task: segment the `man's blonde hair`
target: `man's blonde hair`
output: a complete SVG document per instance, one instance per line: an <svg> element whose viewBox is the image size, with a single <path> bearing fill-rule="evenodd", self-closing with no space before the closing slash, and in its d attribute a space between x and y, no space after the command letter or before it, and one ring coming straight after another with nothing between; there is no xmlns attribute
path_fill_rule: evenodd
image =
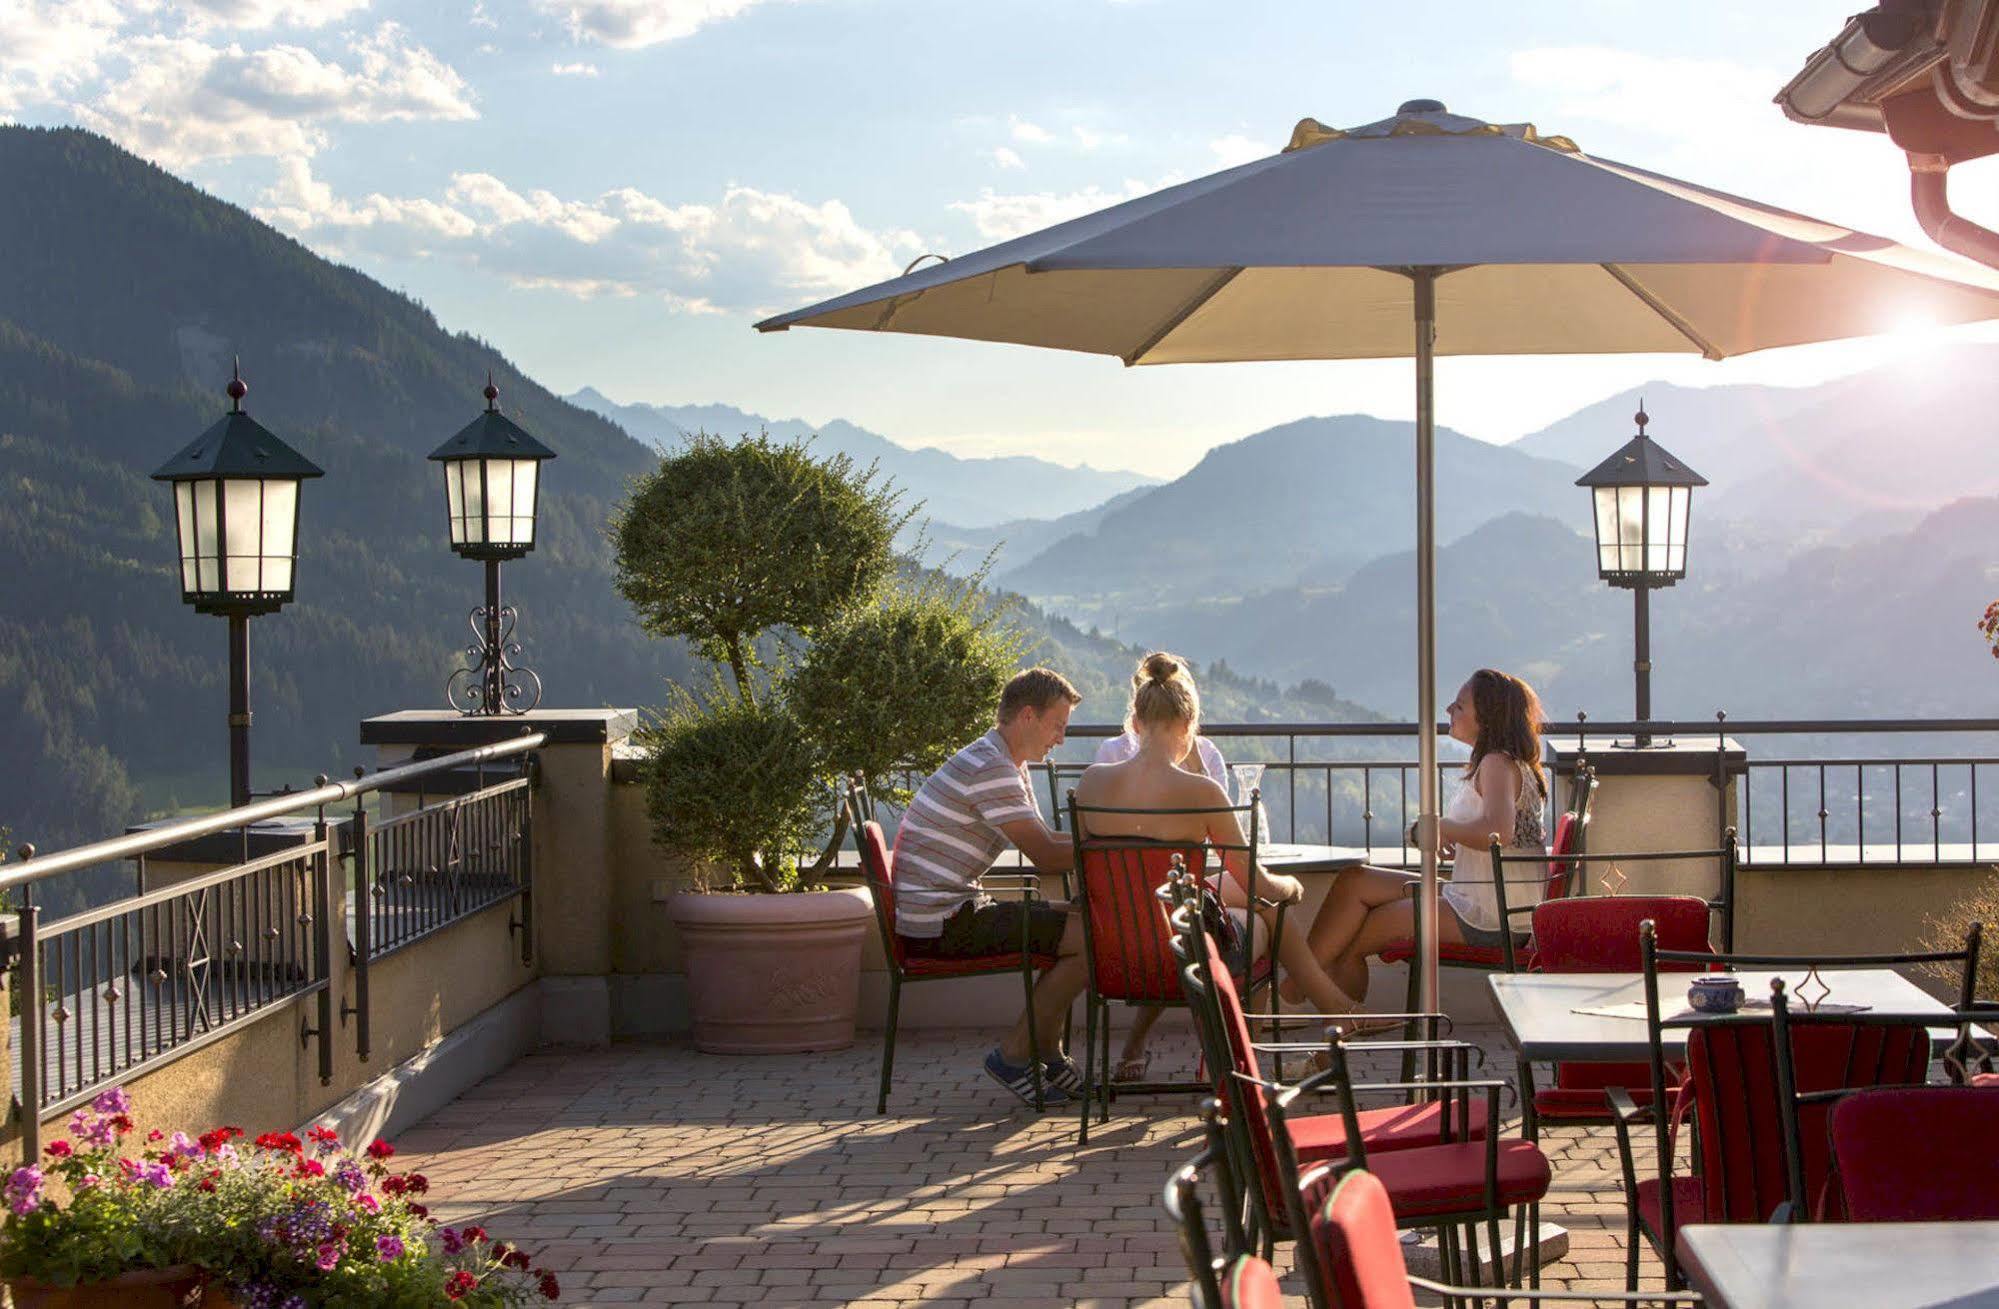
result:
<svg viewBox="0 0 1999 1309"><path fill-rule="evenodd" d="M1061 700L1071 706L1080 703L1082 696L1067 679L1053 670L1045 667L1035 667L1020 672L1006 683L1000 698L996 722L1006 725L1023 709L1045 711Z"/></svg>

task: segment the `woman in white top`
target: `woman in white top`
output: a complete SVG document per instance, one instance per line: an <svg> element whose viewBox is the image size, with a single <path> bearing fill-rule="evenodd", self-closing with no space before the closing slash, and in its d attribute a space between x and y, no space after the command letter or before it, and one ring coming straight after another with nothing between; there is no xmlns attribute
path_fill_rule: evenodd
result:
<svg viewBox="0 0 1999 1309"><path fill-rule="evenodd" d="M1502 944L1502 931L1511 928L1518 944L1526 939L1525 916L1502 926L1493 887L1489 841L1497 833L1509 853L1545 852L1543 813L1547 791L1540 759L1541 708L1534 691L1521 679L1493 669L1480 669L1463 685L1447 709L1451 737L1471 747L1471 758L1439 821L1440 854L1455 859L1453 878L1440 889L1439 941L1491 948ZM1368 985L1368 959L1390 945L1414 937L1414 899L1408 892L1416 874L1364 865L1339 874L1308 933L1313 952L1343 991L1363 999ZM1545 869L1525 862L1508 866L1508 909L1538 904L1544 891ZM1281 990L1288 1000L1300 998L1288 979Z"/></svg>

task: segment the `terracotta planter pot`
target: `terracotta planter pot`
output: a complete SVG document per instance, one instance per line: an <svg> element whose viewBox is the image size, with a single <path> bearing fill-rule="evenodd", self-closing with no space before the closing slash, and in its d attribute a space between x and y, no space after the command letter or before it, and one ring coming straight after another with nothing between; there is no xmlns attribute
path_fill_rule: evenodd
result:
<svg viewBox="0 0 1999 1309"><path fill-rule="evenodd" d="M862 945L873 919L872 901L864 888L791 894L674 894L667 911L680 931L697 1047L707 1052L741 1054L792 1053L841 1049L853 1043Z"/></svg>
<svg viewBox="0 0 1999 1309"><path fill-rule="evenodd" d="M178 1265L165 1268L134 1270L105 1281L66 1287L53 1286L28 1278L11 1279L6 1283L15 1309L175 1309L200 1303L201 1274L192 1265Z"/></svg>

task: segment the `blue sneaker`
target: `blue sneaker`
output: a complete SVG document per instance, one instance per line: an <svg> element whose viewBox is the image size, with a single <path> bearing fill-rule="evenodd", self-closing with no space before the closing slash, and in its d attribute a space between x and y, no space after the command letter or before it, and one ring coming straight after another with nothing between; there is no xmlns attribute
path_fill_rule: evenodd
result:
<svg viewBox="0 0 1999 1309"><path fill-rule="evenodd" d="M1066 1055L1059 1055L1054 1059L1043 1062L1043 1078L1045 1087L1053 1087L1062 1092L1066 1098L1073 1100L1086 1097L1087 1090L1082 1072L1073 1059Z"/></svg>
<svg viewBox="0 0 1999 1309"><path fill-rule="evenodd" d="M1034 1105L1034 1070L1030 1064L1014 1065L1006 1061L999 1047L995 1046L984 1059L984 1068L988 1075L1027 1105ZM1049 1083L1044 1073L1043 1088L1043 1104L1061 1103L1072 1099L1064 1090Z"/></svg>

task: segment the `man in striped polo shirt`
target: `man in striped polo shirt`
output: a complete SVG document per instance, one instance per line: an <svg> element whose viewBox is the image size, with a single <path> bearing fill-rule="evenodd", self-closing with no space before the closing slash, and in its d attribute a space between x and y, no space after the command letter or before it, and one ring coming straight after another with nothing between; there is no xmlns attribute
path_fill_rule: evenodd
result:
<svg viewBox="0 0 1999 1309"><path fill-rule="evenodd" d="M1061 872L1072 867L1073 845L1047 828L1033 800L1025 765L1041 760L1064 739L1071 710L1082 698L1068 681L1050 669L1033 668L1013 676L1002 692L994 729L953 756L919 788L900 824L893 859L896 894L896 930L908 955L959 959L1018 951L1024 924L1031 951L1058 957L1036 984L1032 1005L1041 1051L1031 1050L1027 1013L984 1060L987 1072L1024 1101L1032 1101L1034 1059L1043 1061L1044 1097L1081 1097L1081 1075L1055 1038L1062 1018L1086 983L1080 924L1064 904L994 899L983 893L982 879L1009 844L1023 853L1039 872Z"/></svg>

